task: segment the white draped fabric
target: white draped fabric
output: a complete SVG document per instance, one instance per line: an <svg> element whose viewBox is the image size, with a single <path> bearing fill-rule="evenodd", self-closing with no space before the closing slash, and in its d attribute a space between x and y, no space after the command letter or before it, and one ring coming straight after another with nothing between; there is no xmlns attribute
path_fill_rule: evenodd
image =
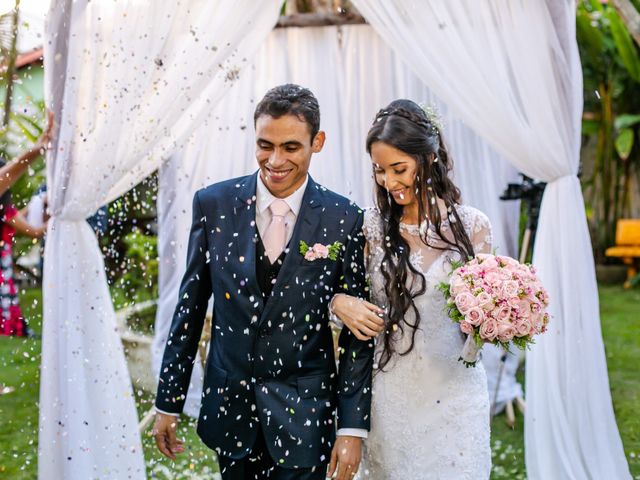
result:
<svg viewBox="0 0 640 480"><path fill-rule="evenodd" d="M253 113L256 104L268 89L281 83L292 82L309 87L319 99L322 119L321 126L327 133L326 148L312 159L311 174L322 184L347 196L363 206L371 206L373 202L370 160L365 150L365 136L377 111L394 99L403 97L438 105L455 161L455 175L466 202L485 211L492 220L496 247L505 254L516 255L519 202L502 202L497 198L509 181L517 180L515 169L458 119L446 107L368 25L343 27L301 28L277 29L270 33L251 66L243 72L208 120L190 140L188 144L161 169L158 206L159 229L160 291L153 348L153 370L158 371L178 293L179 283L184 271L192 196L196 190L209 184L255 171ZM202 373L199 368L194 371L185 411L193 416L198 412Z"/></svg>
<svg viewBox="0 0 640 480"><path fill-rule="evenodd" d="M485 345L482 350L482 362L487 372L487 379L489 398L492 410L492 415L496 415L503 411L508 401L512 401L517 397L524 397L522 386L518 382L516 378L517 371L519 367L522 352L514 348L508 353L500 347L492 345Z"/></svg>
<svg viewBox="0 0 640 480"><path fill-rule="evenodd" d="M575 36L574 1L538 2L511 0L442 2L433 0L419 3L412 0L354 0L354 4L382 37L448 105L464 121L520 170L532 177L548 182L542 205L534 261L540 276L550 293L552 321L549 332L540 338L527 357L526 465L528 478L536 479L631 478L613 413L599 320L598 293L581 189L577 176L579 157L582 99L582 78Z"/></svg>
<svg viewBox="0 0 640 480"><path fill-rule="evenodd" d="M184 140L223 95L276 22L281 4L279 0L256 2L251 0L164 2L161 8L150 8L146 1L99 2L87 0L53 0L49 11L45 42L45 84L47 103L56 113L60 131L46 167L51 218L45 254L43 335L38 473L40 479L144 479L145 471L133 394L106 280L103 261L96 238L84 219L101 205L117 197L158 168L180 141Z"/></svg>

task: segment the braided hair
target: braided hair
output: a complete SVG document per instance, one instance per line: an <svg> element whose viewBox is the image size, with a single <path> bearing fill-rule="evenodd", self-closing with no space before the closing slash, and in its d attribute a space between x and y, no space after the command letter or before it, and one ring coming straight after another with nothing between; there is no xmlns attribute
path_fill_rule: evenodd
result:
<svg viewBox="0 0 640 480"><path fill-rule="evenodd" d="M414 187L418 206L418 217L420 222L426 222L428 229L421 229L421 241L431 248L458 252L463 259L475 256L472 243L464 228L456 207L460 200L460 191L449 177L453 165L438 127L427 116L422 108L410 100L395 100L385 108L379 111L368 133L366 147L369 154L374 143L383 142L413 157L417 163L417 173ZM382 354L378 362L378 369L383 370L395 353L406 355L414 349L415 336L422 319L413 299L426 292L426 282L423 274L409 262L411 249L399 230L404 208L390 198L386 188L376 183L376 203L383 220L384 255L380 269L385 281L385 292L389 302L387 327ZM438 197L444 201L453 238L447 238L442 232L442 217L437 201ZM396 352L396 341L407 327L411 333L411 342L406 351ZM437 244L430 243L427 232L430 227L436 233ZM406 319L408 310L414 311L415 319L413 323ZM408 272L412 273L413 282L408 286Z"/></svg>

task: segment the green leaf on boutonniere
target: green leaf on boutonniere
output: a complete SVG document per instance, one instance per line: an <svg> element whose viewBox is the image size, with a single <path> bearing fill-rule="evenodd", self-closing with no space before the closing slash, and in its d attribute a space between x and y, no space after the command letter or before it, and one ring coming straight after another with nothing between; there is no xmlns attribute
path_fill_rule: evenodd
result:
<svg viewBox="0 0 640 480"><path fill-rule="evenodd" d="M328 247L329 251L328 258L329 258L334 261L336 261L338 257L339 253L342 248L343 244L341 242L337 241L336 241Z"/></svg>
<svg viewBox="0 0 640 480"><path fill-rule="evenodd" d="M310 248L308 244L304 241L301 240L299 246L299 251L303 256L308 252Z"/></svg>

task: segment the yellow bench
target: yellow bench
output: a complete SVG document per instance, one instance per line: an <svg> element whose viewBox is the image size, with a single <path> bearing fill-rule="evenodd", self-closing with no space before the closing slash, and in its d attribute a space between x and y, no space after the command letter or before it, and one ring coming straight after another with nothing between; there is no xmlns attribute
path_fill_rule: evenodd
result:
<svg viewBox="0 0 640 480"><path fill-rule="evenodd" d="M625 288L631 288L631 279L636 276L638 271L637 266L638 259L640 259L640 219L619 219L617 223L616 232L616 246L608 248L605 253L608 257L619 257L627 267L627 279L624 285Z"/></svg>

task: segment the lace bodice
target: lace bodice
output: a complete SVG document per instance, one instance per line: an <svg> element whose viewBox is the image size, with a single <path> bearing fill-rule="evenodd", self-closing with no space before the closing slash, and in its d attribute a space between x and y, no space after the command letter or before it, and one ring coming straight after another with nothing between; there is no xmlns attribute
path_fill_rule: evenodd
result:
<svg viewBox="0 0 640 480"><path fill-rule="evenodd" d="M446 243L440 239L432 225L423 224L419 226L401 223L400 227L402 235L409 245L411 250L411 262L420 271L427 272L432 264L443 254L442 247L446 247ZM491 225L486 215L473 207L462 205L457 210L474 249L475 253L490 253L492 241ZM368 243L368 256L367 260L369 264L374 263L375 257L384 252L382 248L384 232L383 221L379 212L375 209L367 209L365 213L363 230ZM446 217L441 224L441 233L447 240L453 240L453 235L450 227L451 221ZM455 258L459 259L459 255L450 252L444 252L450 261ZM422 239L426 230L429 245L425 245Z"/></svg>
<svg viewBox="0 0 640 480"><path fill-rule="evenodd" d="M428 246L421 239L420 227L416 225L401 225L401 234L410 247L410 263L425 276L426 292L413 299L421 318L413 350L407 355L395 355L384 370L374 373L371 435L367 443L363 477L374 479L419 478L435 478L477 479L488 478L490 470L489 426L489 406L485 372L482 365L467 369L458 361L465 337L446 314L444 297L437 287L440 282L448 280L452 260L460 260L459 253L437 249L444 244L434 230L427 230ZM367 271L369 276L373 303L386 308L385 280L381 272L385 238L382 218L377 210L366 210L363 230L367 240ZM469 206L458 206L457 211L476 253L491 251L491 225L485 214ZM395 341L396 351L404 352L411 344L411 329L407 327L403 332L397 332ZM444 221L441 230L443 236L450 239L452 235L450 221ZM376 343L376 359L380 355L383 343L381 336ZM414 313L410 310L404 319L408 323L415 323ZM415 278L408 278L408 283L413 291Z"/></svg>

